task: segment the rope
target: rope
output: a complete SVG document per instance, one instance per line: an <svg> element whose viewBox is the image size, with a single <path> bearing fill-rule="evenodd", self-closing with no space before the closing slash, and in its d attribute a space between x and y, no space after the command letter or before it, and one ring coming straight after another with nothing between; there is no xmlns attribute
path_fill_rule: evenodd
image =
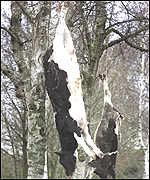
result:
<svg viewBox="0 0 150 180"><path fill-rule="evenodd" d="M112 156L110 155L115 154L119 152L117 151L113 151L115 152L108 152L104 154L104 156L107 155Z"/></svg>

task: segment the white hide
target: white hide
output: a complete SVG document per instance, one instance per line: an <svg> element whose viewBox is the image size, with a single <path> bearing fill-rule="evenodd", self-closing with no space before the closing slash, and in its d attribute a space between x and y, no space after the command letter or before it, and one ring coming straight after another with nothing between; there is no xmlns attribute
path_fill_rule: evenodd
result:
<svg viewBox="0 0 150 180"><path fill-rule="evenodd" d="M113 108L113 105L111 101L111 93L108 86L108 82L107 79L104 79L103 81L104 95L104 106L106 102L107 103L111 105ZM106 78L107 78L107 77L106 76ZM107 93L106 94L106 92L107 92Z"/></svg>
<svg viewBox="0 0 150 180"><path fill-rule="evenodd" d="M65 15L67 12L67 8L63 7L59 15L59 23L57 27L56 32L55 38L53 42L53 47L54 51L53 56L55 62L58 63L59 68L67 72L68 78L68 87L71 93L70 99L69 100L71 103L71 107L69 110L69 112L72 118L76 120L79 124L80 120L86 121L86 116L84 104L82 96L81 81L80 75L79 66L77 62L77 58L75 54L75 50L74 48L72 39L69 31L65 22Z"/></svg>

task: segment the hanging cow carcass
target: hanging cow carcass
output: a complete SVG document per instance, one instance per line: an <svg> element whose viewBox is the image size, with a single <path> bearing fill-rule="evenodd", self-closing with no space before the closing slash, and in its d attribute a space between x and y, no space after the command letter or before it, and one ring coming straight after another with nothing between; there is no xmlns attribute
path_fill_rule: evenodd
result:
<svg viewBox="0 0 150 180"><path fill-rule="evenodd" d="M99 147L104 153L104 155L103 159L99 159L97 156L96 160L91 160L93 161L89 162L89 166L93 167L94 168L94 172L101 178L103 179L107 179L108 175L112 176L113 179L115 179L115 169L117 153L118 145L118 141L117 137L118 133L118 127L120 120L120 118L124 118L123 117L114 107L111 101L111 93L108 86L108 79L106 74L102 74L104 75L99 75L99 76L103 83L104 95L104 107L101 120L95 132L95 137L94 137L97 147Z"/></svg>
<svg viewBox="0 0 150 180"><path fill-rule="evenodd" d="M79 67L75 53L75 51L70 33L65 22L65 17L68 9L63 3L60 10L59 15L59 22L57 27L55 37L53 42L53 46L47 51L43 58L43 62L45 71L45 76L46 88L50 99L52 104L55 115L56 126L58 131L61 145L61 152L56 152L60 157L60 162L65 169L67 176L72 176L75 168L76 160L74 153L79 143L82 146L87 155L95 159L95 156L102 158L103 154L100 150L94 143L89 133L88 124L86 116L84 104L82 95L81 82ZM89 145L92 149L87 146Z"/></svg>

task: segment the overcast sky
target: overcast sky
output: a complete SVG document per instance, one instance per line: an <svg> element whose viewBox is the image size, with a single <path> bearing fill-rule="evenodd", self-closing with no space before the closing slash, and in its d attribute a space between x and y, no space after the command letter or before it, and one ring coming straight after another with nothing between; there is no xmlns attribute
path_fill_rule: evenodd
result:
<svg viewBox="0 0 150 180"><path fill-rule="evenodd" d="M10 13L10 2L12 1L1 1L1 10L3 10L4 9L9 15Z"/></svg>

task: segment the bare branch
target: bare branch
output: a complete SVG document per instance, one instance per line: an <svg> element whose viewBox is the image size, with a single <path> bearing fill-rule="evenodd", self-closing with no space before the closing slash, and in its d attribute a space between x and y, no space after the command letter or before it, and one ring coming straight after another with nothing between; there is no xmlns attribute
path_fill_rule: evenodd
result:
<svg viewBox="0 0 150 180"><path fill-rule="evenodd" d="M8 70L7 66L3 63L3 60L1 63L1 70L5 76L6 76L10 79L12 83L16 80L15 73L12 71Z"/></svg>
<svg viewBox="0 0 150 180"><path fill-rule="evenodd" d="M16 96L19 98L24 97L24 93L22 91L22 94L19 90L21 89L21 84L23 84L20 78L19 76L18 78L18 74L17 74L13 71L9 70L6 65L2 62L1 63L1 70L4 75L7 76L8 80L9 78L10 80L13 84L15 88L16 92ZM20 92L22 96L17 96L20 95Z"/></svg>
<svg viewBox="0 0 150 180"><path fill-rule="evenodd" d="M16 39L16 40L19 44L23 44L22 43L18 36L13 32L11 31L13 30L8 29L5 27L1 26L1 29L5 30L12 38Z"/></svg>
<svg viewBox="0 0 150 180"><path fill-rule="evenodd" d="M22 137L19 133L19 131L18 133L14 127L12 127L12 126L8 121L6 116L5 116L3 112L2 115L3 116L5 121L11 130L22 140Z"/></svg>
<svg viewBox="0 0 150 180"><path fill-rule="evenodd" d="M4 151L2 152L12 157L13 159L14 157L14 155L10 154L8 153L10 152L8 152L4 149L1 147L1 151Z"/></svg>
<svg viewBox="0 0 150 180"><path fill-rule="evenodd" d="M135 16L134 15L130 13L129 8L128 10L126 6L123 2L122 0L121 2L128 14L135 18L137 17Z"/></svg>
<svg viewBox="0 0 150 180"><path fill-rule="evenodd" d="M141 47L134 45L130 42L128 40L129 38L134 37L135 37L140 33L149 29L149 25L147 25L138 30L130 34L125 36L115 29L112 28L110 32L114 32L120 36L122 38L120 38L109 43L107 44L109 45L105 45L103 46L103 50L104 50L117 44L123 41L124 41L130 46L139 50L143 52L147 52L150 50L146 49L145 49Z"/></svg>
<svg viewBox="0 0 150 180"><path fill-rule="evenodd" d="M147 20L148 22L149 18L143 17L137 17L135 18L123 21L117 22L113 24L106 28L106 31L110 32L107 30L115 26L126 23L138 21L142 21Z"/></svg>
<svg viewBox="0 0 150 180"><path fill-rule="evenodd" d="M91 57L91 41L90 34L88 29L88 25L83 12L82 5L84 4L80 4L80 6L79 6L82 19L84 24L83 23L83 27L85 34L86 39L85 37L86 41L86 42L89 54L89 57Z"/></svg>
<svg viewBox="0 0 150 180"><path fill-rule="evenodd" d="M31 17L29 12L19 3L21 2L15 1L16 3L20 8L25 16L29 19L30 23L32 23L33 25L34 21L33 23L33 18Z"/></svg>

